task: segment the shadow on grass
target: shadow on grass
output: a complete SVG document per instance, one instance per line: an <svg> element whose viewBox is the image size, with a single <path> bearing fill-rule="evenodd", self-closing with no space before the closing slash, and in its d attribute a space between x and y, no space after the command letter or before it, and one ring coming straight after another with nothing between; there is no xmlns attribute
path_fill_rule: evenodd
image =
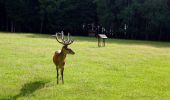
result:
<svg viewBox="0 0 170 100"><path fill-rule="evenodd" d="M153 41L139 40L134 40L118 39L110 39L112 38L106 40L106 46L108 42L109 44L113 43L111 44L127 45L143 45L150 46L158 48L170 48L170 42ZM98 41L96 37L85 37L73 36L73 38L75 41L76 43L76 41L81 42L96 42L96 46ZM44 34L28 34L30 35L26 35L26 37L31 38L43 38L56 39L50 35Z"/></svg>
<svg viewBox="0 0 170 100"><path fill-rule="evenodd" d="M110 39L106 39L106 47L107 45L107 44L111 44L124 45L129 45L127 46L133 45L131 46L135 45L144 46L149 46L157 48L170 48L170 42L165 42L157 41L153 41L139 40L134 40L122 39L118 39L108 38ZM84 42L96 42L96 46L97 48L98 42L97 38L93 37L75 37L76 42L77 41Z"/></svg>
<svg viewBox="0 0 170 100"><path fill-rule="evenodd" d="M53 38L52 35L48 34L35 34L37 33L33 34L29 33L31 34L26 34L26 37L31 38Z"/></svg>
<svg viewBox="0 0 170 100"><path fill-rule="evenodd" d="M157 48L170 48L170 42L165 42L157 41L153 41L139 40L128 40L114 39L112 42L112 40L108 43L114 43L120 45L134 45L145 46L149 46Z"/></svg>
<svg viewBox="0 0 170 100"><path fill-rule="evenodd" d="M36 82L32 82L24 84L21 89L19 94L15 95L16 96L11 97L11 100L16 100L21 97L28 96L35 92L36 91L43 88L47 82L48 81L34 81Z"/></svg>

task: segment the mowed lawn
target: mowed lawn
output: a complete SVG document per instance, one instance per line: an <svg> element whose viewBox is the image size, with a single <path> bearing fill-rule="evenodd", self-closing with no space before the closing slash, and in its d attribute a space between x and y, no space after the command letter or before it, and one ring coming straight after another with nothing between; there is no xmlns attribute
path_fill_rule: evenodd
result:
<svg viewBox="0 0 170 100"><path fill-rule="evenodd" d="M2 33L1 31L0 36L0 99L7 99L36 100L63 100L61 99L70 100L138 100L170 100L170 43L162 42L137 41L131 40L126 40L108 39L105 47L97 48L97 38L79 37L73 37L75 41L70 47L77 53L74 55L68 55L64 74L65 83L63 86L60 81L59 85L57 85L56 78L56 72L55 67L52 61L52 57L55 51L63 47L56 40L49 35L36 34L10 33Z"/></svg>

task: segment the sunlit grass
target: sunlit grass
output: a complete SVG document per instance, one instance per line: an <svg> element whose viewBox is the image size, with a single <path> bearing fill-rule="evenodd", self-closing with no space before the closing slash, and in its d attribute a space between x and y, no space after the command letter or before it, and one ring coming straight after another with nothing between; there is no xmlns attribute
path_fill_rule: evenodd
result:
<svg viewBox="0 0 170 100"><path fill-rule="evenodd" d="M42 100L47 99L68 99L75 100L86 99L84 100L99 99L105 100L112 99L121 99L126 100L137 99L146 99L150 100L161 99L161 100L170 99L170 43L156 42L140 41L126 40L122 40L110 39L106 41L106 47L97 48L97 38L77 37L73 37L76 41L70 46L77 54L67 56L67 62L65 66L65 70L64 75L65 83L63 86L61 83L57 86L56 79L56 72L55 67L52 61L52 57L55 51L62 47L56 40L49 35L34 34L8 33L0 33L0 99L20 99L29 100L33 99L37 100L38 99Z"/></svg>

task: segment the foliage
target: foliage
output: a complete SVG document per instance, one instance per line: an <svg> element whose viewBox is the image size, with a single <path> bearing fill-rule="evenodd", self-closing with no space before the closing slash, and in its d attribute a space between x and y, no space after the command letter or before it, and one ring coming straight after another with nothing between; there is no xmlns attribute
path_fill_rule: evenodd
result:
<svg viewBox="0 0 170 100"><path fill-rule="evenodd" d="M83 25L95 24L97 26L101 26L106 29L106 33L109 35L112 31L112 37L117 38L139 39L152 40L161 40L170 41L170 33L169 35L170 29L170 0L11 0L0 0L0 31L23 32L47 33L53 34L57 31L63 30L67 32L71 32L73 35L87 35L87 29L85 34L82 29ZM127 29L125 30L124 28L126 23Z"/></svg>
<svg viewBox="0 0 170 100"><path fill-rule="evenodd" d="M6 16L6 18L1 18L0 19L7 20L7 22L2 26L9 27L11 28L6 31L22 31L29 32L52 33L54 32L63 30L70 31L74 32L75 30L80 29L84 22L85 23L90 23L95 21L96 17L96 7L94 3L90 0L17 0L9 1L11 0L7 0L1 3L4 5L4 16ZM4 29L6 28L2 29L0 30L6 30Z"/></svg>
<svg viewBox="0 0 170 100"><path fill-rule="evenodd" d="M168 0L98 0L98 7L102 9L97 12L103 12L103 13L98 15L100 16L102 22L101 22L105 27L110 28L109 26L116 30L114 34L115 34L115 37L126 38L136 39L157 40L168 40L170 37L169 33L170 25L167 23L170 23L170 12L168 2ZM128 30L124 30L124 27L125 23L127 25L127 29ZM104 9L99 5L105 6L104 11L101 11ZM109 20L110 21L105 21L105 20ZM109 17L108 15L109 13Z"/></svg>

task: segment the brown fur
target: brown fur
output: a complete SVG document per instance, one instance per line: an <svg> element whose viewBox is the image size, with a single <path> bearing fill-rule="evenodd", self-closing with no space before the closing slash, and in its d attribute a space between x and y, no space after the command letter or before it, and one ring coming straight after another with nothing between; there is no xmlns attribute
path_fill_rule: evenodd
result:
<svg viewBox="0 0 170 100"><path fill-rule="evenodd" d="M57 85L58 83L58 79L59 75L58 71L60 68L62 82L64 85L64 78L63 80L64 75L63 77L64 69L65 61L67 54L75 54L74 51L73 51L69 48L68 48L66 44L65 46L63 46L61 51L57 51L55 52L53 57L53 61L56 66L57 76Z"/></svg>

